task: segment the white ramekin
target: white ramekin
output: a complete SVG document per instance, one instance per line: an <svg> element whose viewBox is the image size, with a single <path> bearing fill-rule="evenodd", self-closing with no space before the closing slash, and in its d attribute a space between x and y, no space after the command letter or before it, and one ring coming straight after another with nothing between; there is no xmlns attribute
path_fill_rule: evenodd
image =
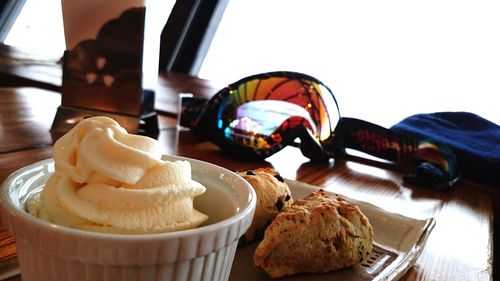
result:
<svg viewBox="0 0 500 281"><path fill-rule="evenodd" d="M54 168L52 159L44 160L25 167L15 172L4 181L0 194L0 201L3 222L15 237L22 277L23 281L86 281L107 280L111 281L128 280L228 280L238 241L250 225L255 208L256 196L250 185L238 175L224 168L202 161L175 156L164 156L168 160L188 159L192 166L192 177L207 187L207 192L195 199L195 207L210 216L209 222L196 229L160 234L110 234L85 231L54 225L32 216L25 211L25 201L32 194L42 188Z"/></svg>

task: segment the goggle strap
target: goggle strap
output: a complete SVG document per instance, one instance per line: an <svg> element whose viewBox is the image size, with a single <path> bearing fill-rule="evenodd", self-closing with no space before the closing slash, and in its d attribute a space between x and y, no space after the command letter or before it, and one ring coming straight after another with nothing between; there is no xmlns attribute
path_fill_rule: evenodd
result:
<svg viewBox="0 0 500 281"><path fill-rule="evenodd" d="M201 98L196 98L191 94L180 93L178 99L179 99L178 112L179 116L178 118L180 127L192 128L196 128L200 121L202 116L205 111L207 107L208 100Z"/></svg>
<svg viewBox="0 0 500 281"><path fill-rule="evenodd" d="M363 152L379 158L398 163L407 162L411 160L418 160L422 162L431 163L438 166L444 174L445 179L432 179L440 181L433 185L443 185L450 186L454 184L458 177L456 171L456 156L448 146L425 139L421 139L414 136L397 132L363 120L344 117L340 119L335 131L335 136L340 138L342 144L345 148L349 148ZM428 170L427 165L419 166L413 176L419 174L423 176L427 173L435 173ZM414 182L420 181L413 177ZM432 174L436 178L439 176Z"/></svg>

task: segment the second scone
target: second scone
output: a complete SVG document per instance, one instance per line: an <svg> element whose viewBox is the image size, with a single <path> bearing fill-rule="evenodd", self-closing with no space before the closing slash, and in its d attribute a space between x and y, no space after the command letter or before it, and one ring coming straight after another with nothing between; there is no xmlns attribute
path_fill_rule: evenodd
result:
<svg viewBox="0 0 500 281"><path fill-rule="evenodd" d="M237 173L251 184L255 191L257 196L257 201L256 208L252 223L250 227L240 240L242 243L262 239L266 228L276 216L280 212L293 203L292 196L288 185L276 170L272 168L267 167Z"/></svg>
<svg viewBox="0 0 500 281"><path fill-rule="evenodd" d="M357 264L368 257L373 248L373 229L367 218L356 205L348 202L342 197L328 194L323 189L312 193L303 199L296 200L292 205L276 216L271 225L266 229L264 238L257 248L254 254L254 264L268 273L269 277L276 278L299 273L321 273L343 268Z"/></svg>

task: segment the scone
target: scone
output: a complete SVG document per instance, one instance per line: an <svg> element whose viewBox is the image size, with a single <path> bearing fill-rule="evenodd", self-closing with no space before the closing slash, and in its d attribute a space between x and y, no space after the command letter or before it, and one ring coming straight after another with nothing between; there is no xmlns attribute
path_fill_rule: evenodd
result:
<svg viewBox="0 0 500 281"><path fill-rule="evenodd" d="M264 238L258 246L254 254L254 262L256 266L262 268L272 279L298 273L321 273L339 269L354 265L367 258L372 250L374 233L368 219L357 206L338 196L333 196L322 190L311 193L303 199L296 200L293 204L277 215L271 224L266 230Z"/></svg>
<svg viewBox="0 0 500 281"><path fill-rule="evenodd" d="M272 168L258 168L260 169L251 170L243 172L239 172L239 175L249 182L256 192L257 200L255 213L250 227L240 240L241 243L262 239L265 228L269 225L276 215L293 202L292 196L289 188L287 184L277 171Z"/></svg>

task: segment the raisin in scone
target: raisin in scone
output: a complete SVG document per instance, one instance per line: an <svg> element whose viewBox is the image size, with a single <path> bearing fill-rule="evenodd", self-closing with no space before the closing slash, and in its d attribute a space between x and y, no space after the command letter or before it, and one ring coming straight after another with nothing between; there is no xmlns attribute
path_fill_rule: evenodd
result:
<svg viewBox="0 0 500 281"><path fill-rule="evenodd" d="M272 168L261 168L238 173L239 175L249 182L256 192L257 200L255 213L250 227L240 240L242 243L260 239L263 237L265 228L269 225L276 215L293 202L292 196L289 188L287 184L277 171Z"/></svg>
<svg viewBox="0 0 500 281"><path fill-rule="evenodd" d="M297 200L282 212L278 214L271 224L266 230L264 238L258 246L254 254L254 264L268 273L269 277L276 278L299 273L321 273L339 269L357 264L366 259L372 250L374 231L367 218L356 205L350 203L340 196L333 196L322 190L311 193L303 199Z"/></svg>

